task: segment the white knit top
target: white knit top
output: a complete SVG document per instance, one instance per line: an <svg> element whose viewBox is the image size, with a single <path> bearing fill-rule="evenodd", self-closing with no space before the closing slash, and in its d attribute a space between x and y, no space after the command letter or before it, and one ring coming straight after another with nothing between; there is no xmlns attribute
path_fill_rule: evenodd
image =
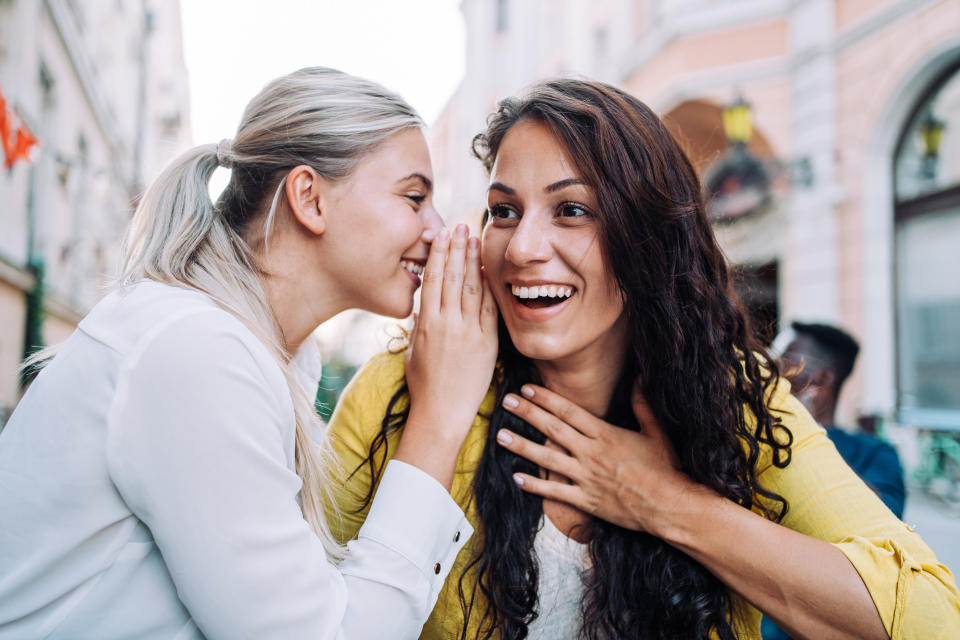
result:
<svg viewBox="0 0 960 640"><path fill-rule="evenodd" d="M538 617L528 626L528 639L533 640L573 640L577 638L582 624L580 607L584 590L584 576L591 564L587 545L566 536L544 515L534 542L534 548L539 564L539 596Z"/></svg>

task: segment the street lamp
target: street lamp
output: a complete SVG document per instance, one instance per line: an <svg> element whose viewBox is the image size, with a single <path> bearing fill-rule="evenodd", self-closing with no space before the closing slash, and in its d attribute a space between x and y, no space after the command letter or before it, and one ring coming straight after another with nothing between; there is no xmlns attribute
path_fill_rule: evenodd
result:
<svg viewBox="0 0 960 640"><path fill-rule="evenodd" d="M946 125L944 121L937 118L929 110L919 125L919 132L923 145L923 156L921 168L921 173L923 177L931 180L935 179L940 147Z"/></svg>
<svg viewBox="0 0 960 640"><path fill-rule="evenodd" d="M730 142L735 145L744 145L748 142L752 135L753 124L752 107L742 96L738 96L736 100L723 108L722 113L722 122L725 134Z"/></svg>
<svg viewBox="0 0 960 640"><path fill-rule="evenodd" d="M753 106L740 95L736 99L722 108L721 114L723 129L731 147L714 162L704 177L705 185L711 196L708 203L708 212L714 222L725 223L767 208L772 201L771 187L774 179L784 174L791 184L809 188L813 183L813 171L808 156L785 162L775 159L757 158L746 148L753 134Z"/></svg>
<svg viewBox="0 0 960 640"><path fill-rule="evenodd" d="M746 147L753 135L753 115L752 106L741 94L732 102L723 107L721 112L723 129L732 147L732 153L741 156L747 154ZM810 187L813 183L813 170L809 157L803 156L788 161L764 160L768 173L772 176L786 174L791 183L803 187Z"/></svg>
<svg viewBox="0 0 960 640"><path fill-rule="evenodd" d="M764 209L771 202L770 177L763 161L753 156L747 149L747 144L752 136L753 128L752 107L741 95L735 101L723 107L721 114L724 132L731 146L713 165L705 176L705 184L711 196L708 205L708 212L714 222L721 223L729 222L756 211Z"/></svg>
<svg viewBox="0 0 960 640"><path fill-rule="evenodd" d="M938 157L943 135L945 128L945 122L935 117L932 112L928 112L920 126L920 134L923 142L924 150L924 156L930 158L934 158Z"/></svg>

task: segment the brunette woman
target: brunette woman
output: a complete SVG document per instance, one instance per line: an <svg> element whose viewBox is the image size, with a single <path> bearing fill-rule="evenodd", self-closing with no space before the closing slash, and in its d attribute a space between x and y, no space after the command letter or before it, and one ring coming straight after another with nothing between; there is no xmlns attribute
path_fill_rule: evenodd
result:
<svg viewBox="0 0 960 640"><path fill-rule="evenodd" d="M688 160L656 115L634 97L602 83L558 79L536 85L524 96L503 101L473 145L490 176L482 252L484 268L503 319L498 373L462 450L452 492L480 533L463 551L422 637L433 638L759 638L761 610L799 638L952 638L960 634L960 598L952 576L914 532L896 518L841 460L825 434L791 395L775 364L754 337L705 212L701 186ZM342 512L357 514L337 530L348 539L358 525L405 424L407 402L401 355L375 359L353 382L330 426L346 470L355 472L340 493Z"/></svg>

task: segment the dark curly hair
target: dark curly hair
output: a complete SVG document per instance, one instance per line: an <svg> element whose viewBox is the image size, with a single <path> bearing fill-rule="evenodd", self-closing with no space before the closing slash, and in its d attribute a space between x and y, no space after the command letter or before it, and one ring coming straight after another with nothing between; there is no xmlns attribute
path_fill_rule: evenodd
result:
<svg viewBox="0 0 960 640"><path fill-rule="evenodd" d="M630 392L637 383L675 450L683 472L746 509L757 507L779 522L787 511L786 499L761 487L756 476L761 444L772 449L772 464L782 468L789 464L793 434L767 409L766 398L779 377L778 369L752 331L748 316L733 289L727 266L706 214L701 185L690 163L658 117L643 102L611 86L584 80L558 79L535 84L523 97L504 99L489 118L486 130L473 139L473 152L490 172L505 134L520 120L534 120L548 127L566 149L583 178L594 189L598 202L597 218L606 258L618 283L628 324L629 352L605 420L623 427L640 429L631 409ZM699 563L659 538L594 519L588 526L592 566L586 578L581 636L590 640L633 637L667 640L716 637L735 640L738 624L727 587ZM460 578L459 595L465 618L479 616L481 636L523 639L537 612L538 565L532 549L542 511L541 499L518 488L510 478L515 471L538 474L536 466L496 444L495 435L502 426L541 443L545 436L501 407L503 396L539 379L532 362L517 351L501 322L500 341L501 382L484 452L474 479L474 496L481 521L482 549ZM374 461L387 433L403 423L404 416L394 408L406 389L399 390L367 459L376 479L387 454ZM477 588L487 603L478 606ZM475 569L476 580L466 578Z"/></svg>

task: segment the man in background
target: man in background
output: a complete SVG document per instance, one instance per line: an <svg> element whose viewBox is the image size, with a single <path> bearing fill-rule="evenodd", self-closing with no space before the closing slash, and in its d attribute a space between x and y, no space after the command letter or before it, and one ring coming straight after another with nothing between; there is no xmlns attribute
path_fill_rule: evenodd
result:
<svg viewBox="0 0 960 640"><path fill-rule="evenodd" d="M837 328L823 324L810 324L795 322L791 326L794 334L781 357L786 370L802 368L792 381L794 393L817 421L824 427L840 454L852 469L871 487L898 518L902 518L905 500L903 473L898 454L892 446L867 433L849 433L837 427L835 416L838 399L843 385L853 369L859 350L859 345L849 334Z"/></svg>

